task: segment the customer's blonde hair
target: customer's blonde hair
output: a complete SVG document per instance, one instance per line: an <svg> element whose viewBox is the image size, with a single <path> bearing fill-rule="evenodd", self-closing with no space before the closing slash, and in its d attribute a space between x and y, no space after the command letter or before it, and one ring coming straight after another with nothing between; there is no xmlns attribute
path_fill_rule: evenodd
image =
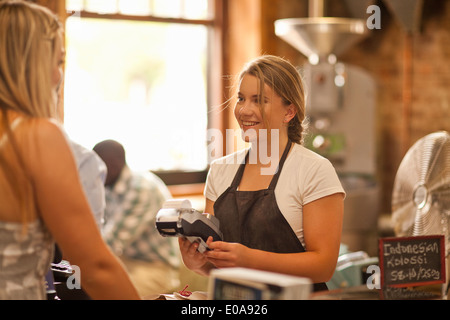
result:
<svg viewBox="0 0 450 320"><path fill-rule="evenodd" d="M62 27L56 16L49 10L44 7L28 2L16 0L0 0L0 139L0 167L20 207L20 212L23 222L27 222L33 210L34 197L31 179L28 174L12 128L10 116L11 111L20 114L23 119L44 118L56 118L56 112L57 94L54 89L53 74L62 42ZM6 147L5 141L9 142Z"/></svg>
<svg viewBox="0 0 450 320"><path fill-rule="evenodd" d="M260 83L259 88L259 95L261 100L264 95L263 92L265 83L277 94L282 98L283 103L287 106L291 104L295 107L296 113L295 117L288 123L288 136L290 140L296 143L302 144L307 125L305 119L305 96L303 82L300 74L296 68L288 61L280 57L271 55L263 55L247 63L239 75L239 82L247 74L254 76L259 79ZM260 109L263 118L266 123L266 114L265 116L263 105L259 103Z"/></svg>
<svg viewBox="0 0 450 320"><path fill-rule="evenodd" d="M44 7L23 1L0 1L0 108L20 112L31 117L51 117L56 116L56 103L55 94L52 90L52 75L57 51L61 45L61 37L62 27L55 15L49 10Z"/></svg>

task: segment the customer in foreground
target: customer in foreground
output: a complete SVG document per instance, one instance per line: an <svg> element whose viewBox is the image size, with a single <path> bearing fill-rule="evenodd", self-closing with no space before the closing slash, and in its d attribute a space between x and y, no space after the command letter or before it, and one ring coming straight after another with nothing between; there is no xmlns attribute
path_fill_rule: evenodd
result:
<svg viewBox="0 0 450 320"><path fill-rule="evenodd" d="M49 268L53 254L54 242L58 243L67 259L81 270L80 278L83 289L94 299L139 299L138 294L121 265L104 243L81 185L75 161L65 133L55 119L58 91L62 76L61 66L64 58L61 26L56 17L49 10L28 1L0 1L0 221L0 299L46 299L44 276Z"/></svg>

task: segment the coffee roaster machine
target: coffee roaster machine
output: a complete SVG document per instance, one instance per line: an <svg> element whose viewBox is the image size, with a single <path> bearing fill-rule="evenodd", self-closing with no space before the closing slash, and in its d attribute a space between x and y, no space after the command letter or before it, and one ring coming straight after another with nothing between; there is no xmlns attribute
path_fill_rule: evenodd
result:
<svg viewBox="0 0 450 320"><path fill-rule="evenodd" d="M328 285L330 289L361 285L364 280L360 273L368 265L377 263L377 250L379 203L379 188L376 178L376 159L375 114L377 88L375 79L365 70L352 64L339 61L337 57L370 34L364 19L324 17L324 1L309 0L309 18L300 18L282 19L275 22L275 34L291 45L308 58L308 62L298 67L304 79L307 95L306 111L309 121L308 134L305 139L305 146L329 159L335 167L346 193L341 251L343 251L334 276Z"/></svg>
<svg viewBox="0 0 450 320"><path fill-rule="evenodd" d="M379 189L376 179L376 154L375 129L376 83L373 77L366 71L356 66L338 61L337 57L359 41L367 36L369 31L366 26L366 21L358 19L322 17L320 13L308 18L283 19L275 21L275 30L277 35L302 53L308 58L308 63L298 67L303 75L307 93L306 113L309 119L309 128L305 143L307 147L329 159L333 164L339 176L346 193L343 233L342 241L352 251L364 250L376 255L376 238L379 204ZM313 0L311 5L317 4Z"/></svg>

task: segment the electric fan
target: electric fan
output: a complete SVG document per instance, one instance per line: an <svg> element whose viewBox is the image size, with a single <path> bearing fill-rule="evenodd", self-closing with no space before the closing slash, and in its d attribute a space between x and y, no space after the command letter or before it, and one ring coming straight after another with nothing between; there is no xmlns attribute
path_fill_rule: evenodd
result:
<svg viewBox="0 0 450 320"><path fill-rule="evenodd" d="M443 131L439 131L425 136L416 142L407 152L400 165L395 178L392 199L392 219L395 235L400 236L439 235L445 235L446 256L449 252L450 204L450 133Z"/></svg>

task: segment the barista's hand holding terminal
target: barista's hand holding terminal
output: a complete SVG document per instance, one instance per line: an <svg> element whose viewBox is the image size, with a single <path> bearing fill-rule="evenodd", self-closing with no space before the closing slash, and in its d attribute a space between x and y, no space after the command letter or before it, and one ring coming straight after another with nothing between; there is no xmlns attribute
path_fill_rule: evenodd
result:
<svg viewBox="0 0 450 320"><path fill-rule="evenodd" d="M184 263L190 269L206 276L212 268L244 267L310 278L315 284L315 290L326 289L325 282L331 278L335 269L339 251L343 216L343 202L345 194L334 168L329 161L302 146L302 137L304 133L305 101L302 79L295 67L284 59L273 56L262 56L248 63L239 76L239 85L234 113L242 131L243 140L251 143L251 147L214 161L211 165L205 188L206 203L205 212L212 214L219 219L224 241L213 242L210 238L207 243L211 250L202 254L196 250L196 244L180 238L179 242Z"/></svg>

